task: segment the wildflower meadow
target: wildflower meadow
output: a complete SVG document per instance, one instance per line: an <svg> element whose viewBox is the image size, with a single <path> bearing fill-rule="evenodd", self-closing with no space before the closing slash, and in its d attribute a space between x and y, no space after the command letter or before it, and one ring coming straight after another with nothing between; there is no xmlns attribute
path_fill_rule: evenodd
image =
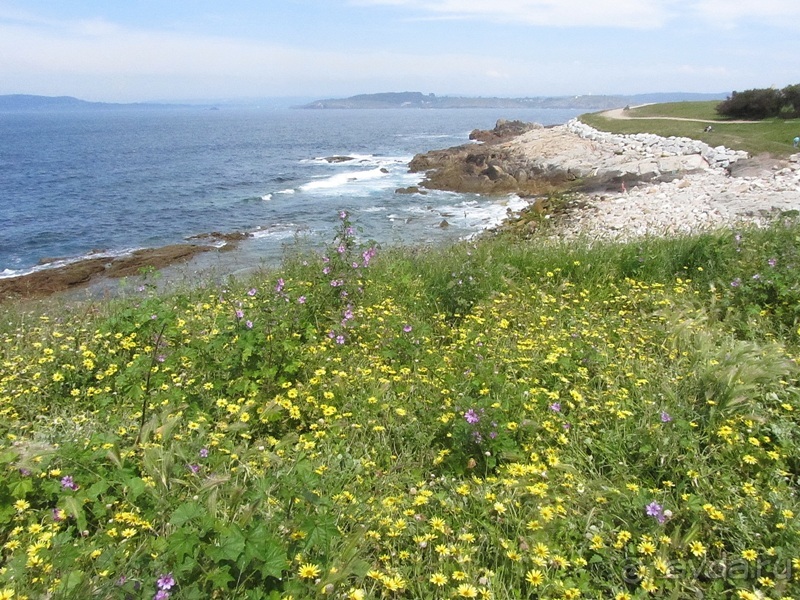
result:
<svg viewBox="0 0 800 600"><path fill-rule="evenodd" d="M736 228L697 236L615 243L530 241L500 234L439 249L379 249L342 213L336 237L325 251L293 250L281 269L249 278L170 291L146 288L106 301L6 304L0 310L0 599L171 599L584 598L800 598L800 392L800 224L782 219L767 229Z"/></svg>

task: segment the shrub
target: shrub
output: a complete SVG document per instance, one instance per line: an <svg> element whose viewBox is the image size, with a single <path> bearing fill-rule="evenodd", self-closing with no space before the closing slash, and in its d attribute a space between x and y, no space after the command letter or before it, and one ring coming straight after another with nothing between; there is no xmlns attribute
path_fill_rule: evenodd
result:
<svg viewBox="0 0 800 600"><path fill-rule="evenodd" d="M762 119L779 116L784 103L781 91L770 88L768 89L753 89L740 92L734 91L728 99L719 104L716 108L717 113L725 117L749 119Z"/></svg>

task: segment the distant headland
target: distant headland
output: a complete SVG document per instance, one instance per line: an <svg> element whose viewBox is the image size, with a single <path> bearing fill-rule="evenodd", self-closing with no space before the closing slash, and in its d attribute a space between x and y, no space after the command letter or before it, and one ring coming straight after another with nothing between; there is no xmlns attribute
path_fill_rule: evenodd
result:
<svg viewBox="0 0 800 600"><path fill-rule="evenodd" d="M9 95L0 95L0 112L33 111L45 111L49 110L68 111L95 110L105 110L125 108L139 108L143 109L162 108L172 108L186 106L179 104L149 103L113 103L88 101L69 96L46 96L23 94L13 94Z"/></svg>
<svg viewBox="0 0 800 600"><path fill-rule="evenodd" d="M326 99L318 100L293 108L312 109L386 109L409 108L444 109L461 108L510 108L603 110L631 105L683 101L723 100L727 97L727 93L706 94L694 93L657 93L630 95L588 95L512 98L488 97L439 96L417 92L387 92L385 93L363 94L340 99Z"/></svg>

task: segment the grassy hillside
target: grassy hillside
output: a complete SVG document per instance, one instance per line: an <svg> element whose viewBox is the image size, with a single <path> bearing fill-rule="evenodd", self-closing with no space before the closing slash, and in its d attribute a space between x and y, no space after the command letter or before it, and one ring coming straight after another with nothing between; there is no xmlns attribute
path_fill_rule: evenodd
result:
<svg viewBox="0 0 800 600"><path fill-rule="evenodd" d="M767 231L739 230L698 237L593 246L522 242L502 236L434 251L382 251L357 245L347 218L326 255L296 255L281 271L238 282L163 295L150 292L101 304L2 309L0 395L0 598L523 598L800 598L797 485L800 472L800 395L797 384L800 334L800 225L784 222Z"/></svg>
<svg viewBox="0 0 800 600"><path fill-rule="evenodd" d="M587 114L580 117L582 121L600 130L624 134L649 132L667 137L672 136L686 137L701 140L712 146L723 145L730 148L744 150L753 155L768 153L778 157L787 156L797 151L792 144L793 137L800 135L800 119L769 119L757 122L739 123L720 118L714 110L717 102L684 102L657 104L634 108L625 112L631 119L610 119L599 113ZM711 132L703 131L709 123L713 127ZM681 121L672 119L696 119L699 121Z"/></svg>

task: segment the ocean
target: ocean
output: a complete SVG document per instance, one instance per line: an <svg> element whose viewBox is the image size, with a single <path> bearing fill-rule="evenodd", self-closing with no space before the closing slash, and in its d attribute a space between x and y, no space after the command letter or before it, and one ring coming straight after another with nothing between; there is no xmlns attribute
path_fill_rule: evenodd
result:
<svg viewBox="0 0 800 600"><path fill-rule="evenodd" d="M500 109L394 110L325 110L175 107L169 108L0 113L0 278L42 269L42 261L71 261L98 252L119 256L136 249L180 243L203 233L251 233L233 252L205 254L193 260L231 273L280 262L286 247L302 240L315 245L331 238L340 210L349 211L361 237L384 244L430 245L465 238L500 222L508 209L524 205L518 198L493 198L433 191L427 194L396 194L395 189L418 184L422 175L408 172L407 165L415 153L466 143L471 129L491 129L499 118L537 122L547 125L563 123L580 113L573 110ZM439 227L445 219L450 227Z"/></svg>

